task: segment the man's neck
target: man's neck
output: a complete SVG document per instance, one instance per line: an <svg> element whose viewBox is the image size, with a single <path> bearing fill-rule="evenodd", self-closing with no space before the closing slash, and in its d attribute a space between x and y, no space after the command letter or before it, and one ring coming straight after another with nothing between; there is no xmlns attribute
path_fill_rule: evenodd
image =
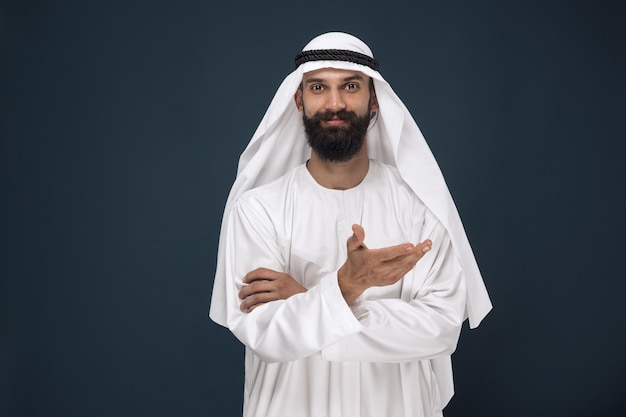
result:
<svg viewBox="0 0 626 417"><path fill-rule="evenodd" d="M361 150L353 157L349 160L344 162L332 162L321 159L313 150L310 160L307 163L307 169L316 182L326 188L340 190L346 190L354 187L361 183L367 174L369 167L369 160L365 144Z"/></svg>

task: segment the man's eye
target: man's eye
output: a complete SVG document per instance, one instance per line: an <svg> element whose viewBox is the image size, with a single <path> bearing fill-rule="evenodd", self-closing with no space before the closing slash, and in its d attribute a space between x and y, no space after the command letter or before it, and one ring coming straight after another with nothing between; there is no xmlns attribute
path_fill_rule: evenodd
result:
<svg viewBox="0 0 626 417"><path fill-rule="evenodd" d="M349 90L353 90L358 89L358 84L354 83L348 83L345 88Z"/></svg>
<svg viewBox="0 0 626 417"><path fill-rule="evenodd" d="M316 84L311 86L311 90L316 91L321 91L323 87L320 85L319 85Z"/></svg>

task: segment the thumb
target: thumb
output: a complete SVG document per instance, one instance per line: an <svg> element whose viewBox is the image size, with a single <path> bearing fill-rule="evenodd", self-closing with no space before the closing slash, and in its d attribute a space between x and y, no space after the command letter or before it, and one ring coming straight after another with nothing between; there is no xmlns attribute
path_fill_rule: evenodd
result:
<svg viewBox="0 0 626 417"><path fill-rule="evenodd" d="M357 224L353 224L352 227L353 234L348 238L347 245L348 252L354 251L360 248L366 248L364 243L365 233L363 228Z"/></svg>

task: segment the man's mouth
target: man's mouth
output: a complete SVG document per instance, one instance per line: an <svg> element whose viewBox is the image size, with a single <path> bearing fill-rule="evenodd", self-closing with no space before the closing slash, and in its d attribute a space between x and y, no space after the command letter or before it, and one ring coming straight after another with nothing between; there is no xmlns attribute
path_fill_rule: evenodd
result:
<svg viewBox="0 0 626 417"><path fill-rule="evenodd" d="M346 120L336 117L329 120L323 120L323 125L330 126L342 126L348 123Z"/></svg>

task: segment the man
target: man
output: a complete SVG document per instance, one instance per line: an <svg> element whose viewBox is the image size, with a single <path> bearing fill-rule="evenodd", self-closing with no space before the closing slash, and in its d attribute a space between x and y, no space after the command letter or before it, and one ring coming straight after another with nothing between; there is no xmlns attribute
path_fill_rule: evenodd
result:
<svg viewBox="0 0 626 417"><path fill-rule="evenodd" d="M456 346L463 320L469 316L470 326L475 328L492 307L458 215L440 171L419 130L406 108L381 76L370 49L360 40L345 33L327 33L312 40L296 58L296 70L284 80L240 161L237 178L227 202L222 228L210 317L230 330L246 345L244 401L244 416L318 417L353 416L439 416L453 393L450 357Z"/></svg>

